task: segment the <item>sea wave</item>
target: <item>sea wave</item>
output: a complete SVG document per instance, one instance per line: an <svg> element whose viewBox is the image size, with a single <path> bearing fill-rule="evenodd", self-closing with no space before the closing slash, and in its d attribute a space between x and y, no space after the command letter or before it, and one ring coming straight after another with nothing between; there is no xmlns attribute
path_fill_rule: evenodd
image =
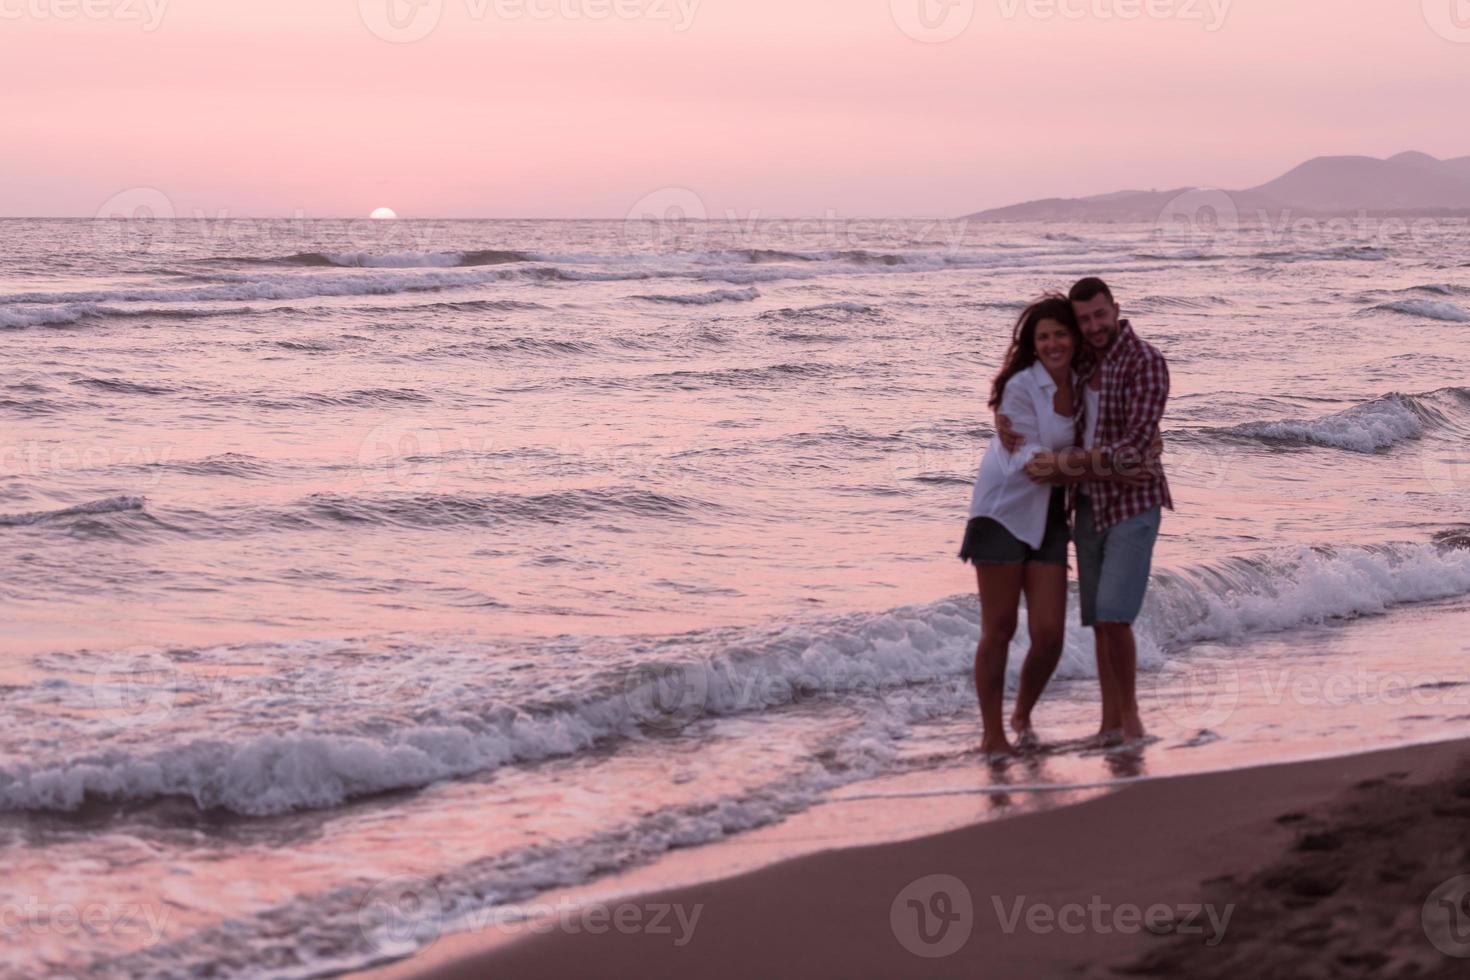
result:
<svg viewBox="0 0 1470 980"><path fill-rule="evenodd" d="M145 498L138 496L116 496L69 507L53 510L24 513L0 514L0 526L10 527L35 525L68 518L125 511L142 510L145 505Z"/></svg>
<svg viewBox="0 0 1470 980"><path fill-rule="evenodd" d="M375 388L356 390L340 393L314 392L285 396L259 394L250 397L251 403L259 407L275 409L292 409L306 407L370 407L389 406L407 403L428 403L434 401L431 396L415 389L397 389Z"/></svg>
<svg viewBox="0 0 1470 980"><path fill-rule="evenodd" d="M150 385L118 378L98 378L86 377L70 381L71 384L115 394L144 395L158 395L175 393L176 389L166 386Z"/></svg>
<svg viewBox="0 0 1470 980"><path fill-rule="evenodd" d="M767 366L739 367L711 370L681 370L655 373L646 377L645 382L659 388L694 389L709 387L759 388L799 381L834 377L847 373L850 369L835 365L817 362L781 363Z"/></svg>
<svg viewBox="0 0 1470 980"><path fill-rule="evenodd" d="M120 303L161 304L208 302L284 300L322 296L365 296L434 291L489 284L511 278L536 278L538 269L510 269L493 267L477 269L378 270L370 272L330 271L309 275L294 273L223 274L207 285L118 287L58 292L26 292L0 296L0 305L50 304L54 305ZM556 277L556 269L541 269L542 278ZM112 315L130 310L119 308Z"/></svg>
<svg viewBox="0 0 1470 980"><path fill-rule="evenodd" d="M248 479L270 475L284 468L279 464L247 454L230 452L197 459L181 460L162 460L138 465L141 470L160 470L209 477L219 476Z"/></svg>
<svg viewBox="0 0 1470 980"><path fill-rule="evenodd" d="M28 291L0 295L0 326L19 327L74 322L89 316L168 315L180 304L280 301L318 297L376 296L420 292L437 292L502 283L669 282L722 283L747 289L759 283L811 280L829 276L881 273L913 274L956 268L1022 267L1035 262L1036 257L951 252L887 253L859 249L814 253L798 261L776 263L737 257L731 261L716 261L721 253L607 257L602 265L574 260L587 257L536 256L529 253L493 253L520 259L493 260L490 252L449 261L460 253L408 253L364 258L355 253L336 256L343 261L333 263L327 253L299 253L296 268L282 267L279 260L263 261L247 272L221 268L180 285L177 276L152 284L55 291ZM183 316L216 315L232 311L206 309L178 311ZM301 256L322 255L322 268L307 268ZM670 302L689 302L657 294Z"/></svg>
<svg viewBox="0 0 1470 980"><path fill-rule="evenodd" d="M794 308L788 307L762 313L759 319L768 320L786 320L791 321L845 319L850 316L872 316L881 312L877 307L867 304L850 301L837 301L818 305Z"/></svg>
<svg viewBox="0 0 1470 980"><path fill-rule="evenodd" d="M20 328L40 326L60 327L91 320L112 319L133 319L184 320L231 316L248 316L266 313L282 316L300 312L295 308L278 306L266 308L247 307L205 308L164 305L141 305L137 307L121 307L92 302L82 302L45 307L0 309L0 328Z"/></svg>
<svg viewBox="0 0 1470 980"><path fill-rule="evenodd" d="M362 251L342 252L305 252L282 256L247 256L217 257L204 260L207 264L319 267L406 268L441 268L492 265L534 261L534 257L528 253L505 250L469 250L438 252L408 251L380 253Z"/></svg>
<svg viewBox="0 0 1470 980"><path fill-rule="evenodd" d="M250 650L251 661L266 664L259 696L243 697L237 715L222 723L216 706L193 690L208 663L238 663L239 649L151 652L135 671L99 669L107 660L88 654L94 682L72 692L90 705L161 712L167 721L111 746L86 739L86 750L51 758L12 755L0 767L0 809L71 811L90 799L143 801L182 796L200 807L256 816L330 807L359 796L487 772L506 765L573 755L652 731L672 736L700 719L743 715L849 698L886 709L895 699L919 715L972 703L954 693L972 670L979 608L969 595L872 614L858 613L749 627L712 629L668 637L564 637L524 650L514 663L558 665L554 684L531 673L520 681L477 651L395 643L376 655L350 651L334 659L290 644ZM1138 628L1140 663L1146 671L1187 653L1190 646L1383 612L1398 605L1470 593L1470 550L1434 544L1405 544L1288 549L1157 571ZM1090 633L1069 616L1058 677L1095 677ZM64 683L12 692L18 700L69 691ZM74 676L78 665L66 660L55 669ZM1015 674L1024 658L1017 648L1008 668ZM567 683L567 670L581 669L583 680Z"/></svg>
<svg viewBox="0 0 1470 980"><path fill-rule="evenodd" d="M1371 310L1396 313L1405 315L1457 323L1470 322L1470 312L1457 304L1445 301L1422 299L1405 299L1377 305Z"/></svg>
<svg viewBox="0 0 1470 980"><path fill-rule="evenodd" d="M1130 310L1138 310L1146 312L1161 311L1171 311L1186 312L1206 310L1230 305L1230 301L1220 296L1186 297L1147 295L1129 303Z"/></svg>
<svg viewBox="0 0 1470 980"><path fill-rule="evenodd" d="M602 349L599 344L590 341L564 340L536 337L517 337L506 340L492 341L471 341L435 347L413 355L414 359L446 358L481 358L499 362L509 354L524 354L540 357L596 354Z"/></svg>
<svg viewBox="0 0 1470 980"><path fill-rule="evenodd" d="M1445 402L1453 398L1461 409L1470 388L1449 388L1418 395L1391 393L1327 416L1308 420L1292 419L1246 423L1230 427L1205 430L1216 435L1290 445L1308 445L1365 453L1382 451L1402 442L1419 438L1430 430L1448 427L1453 423L1446 413L1454 408Z"/></svg>
<svg viewBox="0 0 1470 980"><path fill-rule="evenodd" d="M1383 248L1367 245L1345 245L1322 249L1313 249L1267 250L1254 253L1249 257L1259 259L1271 259L1280 262L1291 262L1321 260L1351 260L1382 261L1390 258L1390 253Z"/></svg>
<svg viewBox="0 0 1470 980"><path fill-rule="evenodd" d="M0 308L0 328L14 329L41 326L62 326L75 323L87 317L99 315L100 307L95 304L68 304L51 308L27 309L8 309Z"/></svg>
<svg viewBox="0 0 1470 980"><path fill-rule="evenodd" d="M320 493L307 496L296 510L280 516L290 522L304 518L316 524L331 523L434 529L525 523L553 524L616 515L668 520L686 520L718 508L717 504L695 498L628 487L576 489L537 494L497 493L392 493L364 494ZM393 461L432 467L436 458L420 456Z"/></svg>
<svg viewBox="0 0 1470 980"><path fill-rule="evenodd" d="M1414 286L1396 291L1401 293L1420 292L1425 292L1438 295L1449 296L1460 294L1470 293L1470 289L1459 287L1446 283L1435 283Z"/></svg>
<svg viewBox="0 0 1470 980"><path fill-rule="evenodd" d="M635 296L632 298L651 302L687 305L709 305L724 302L746 302L759 298L760 294L756 288L750 287L745 289L731 290L722 289L696 294L656 294Z"/></svg>

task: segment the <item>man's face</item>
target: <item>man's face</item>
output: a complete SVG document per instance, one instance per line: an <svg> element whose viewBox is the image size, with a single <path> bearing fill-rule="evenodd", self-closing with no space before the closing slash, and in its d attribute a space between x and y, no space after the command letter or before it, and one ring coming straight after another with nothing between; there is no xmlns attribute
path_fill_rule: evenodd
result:
<svg viewBox="0 0 1470 980"><path fill-rule="evenodd" d="M1104 350L1110 346L1118 334L1119 326L1119 307L1104 294L1099 294L1085 302L1074 302L1073 307L1081 332L1086 339L1095 349Z"/></svg>

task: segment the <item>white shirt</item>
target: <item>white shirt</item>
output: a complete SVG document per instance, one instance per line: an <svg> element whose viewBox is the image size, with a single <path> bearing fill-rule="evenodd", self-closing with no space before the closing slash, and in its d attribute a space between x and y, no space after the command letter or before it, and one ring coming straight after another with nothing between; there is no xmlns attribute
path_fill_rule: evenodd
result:
<svg viewBox="0 0 1470 980"><path fill-rule="evenodd" d="M1089 384L1083 387L1084 408L1085 408L1083 448L1090 451L1094 448L1100 412L1100 388L1095 389Z"/></svg>
<svg viewBox="0 0 1470 980"><path fill-rule="evenodd" d="M1025 443L1014 453L1007 452L997 436L992 437L980 464L969 511L970 518L989 517L1001 524L1014 536L1033 548L1039 547L1044 537L1052 486L1033 482L1024 472L1024 466L1035 455L1044 451L1059 451L1076 445L1075 419L1056 413L1053 400L1057 386L1044 365L1038 362L1008 380L999 411L1009 419L1015 432L1023 437Z"/></svg>
<svg viewBox="0 0 1470 980"><path fill-rule="evenodd" d="M1083 386L1084 427L1083 448L1089 451L1094 448L1100 410L1100 388L1095 389L1088 384ZM1077 488L1080 494L1088 494L1087 483L1080 483Z"/></svg>

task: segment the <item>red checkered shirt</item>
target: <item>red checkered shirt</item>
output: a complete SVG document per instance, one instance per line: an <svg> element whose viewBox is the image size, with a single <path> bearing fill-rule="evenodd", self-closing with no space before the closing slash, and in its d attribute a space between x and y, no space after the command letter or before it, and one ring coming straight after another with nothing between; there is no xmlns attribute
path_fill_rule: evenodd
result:
<svg viewBox="0 0 1470 980"><path fill-rule="evenodd" d="M1107 482L1085 481L1081 488L1091 497L1094 526L1099 532L1157 506L1174 508L1161 460L1153 455L1153 443L1159 434L1169 390L1169 373L1165 359L1156 348L1138 338L1127 320L1122 320L1117 338L1085 382L1097 371L1102 371L1094 449L1102 450L1115 468L1123 472L1142 466L1151 478L1139 485ZM1083 422L1078 423L1078 445L1082 445Z"/></svg>

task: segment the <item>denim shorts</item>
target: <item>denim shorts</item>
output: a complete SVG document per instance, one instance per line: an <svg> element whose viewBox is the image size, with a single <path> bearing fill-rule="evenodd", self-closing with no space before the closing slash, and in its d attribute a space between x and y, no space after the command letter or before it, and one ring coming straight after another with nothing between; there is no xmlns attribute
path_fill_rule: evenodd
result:
<svg viewBox="0 0 1470 980"><path fill-rule="evenodd" d="M992 564L1017 565L1032 562L1067 565L1067 546L1071 538L1067 522L1065 492L1061 487L1052 490L1044 538L1039 548L1033 548L1017 538L998 521L985 516L969 519L959 555L960 560L978 565Z"/></svg>
<svg viewBox="0 0 1470 980"><path fill-rule="evenodd" d="M1075 525L1075 537L1078 567L1079 601L1082 625L1091 626L1100 623L1133 624L1142 608L1150 574L1152 554L1161 522L1161 507L1155 507L1110 527L1101 533L1094 531L1091 501L1088 495L1079 493Z"/></svg>

